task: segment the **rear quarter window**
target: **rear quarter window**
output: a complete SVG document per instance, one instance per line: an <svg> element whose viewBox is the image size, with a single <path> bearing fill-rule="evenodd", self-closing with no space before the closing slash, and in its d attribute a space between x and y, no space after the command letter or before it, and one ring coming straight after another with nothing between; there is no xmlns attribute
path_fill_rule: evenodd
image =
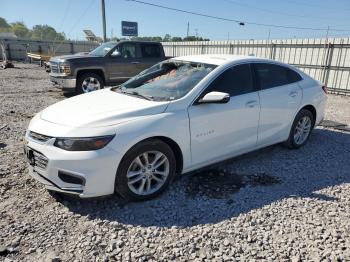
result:
<svg viewBox="0 0 350 262"><path fill-rule="evenodd" d="M254 66L257 78L259 84L261 89L267 89L279 86L287 85L298 81L302 80L301 76L296 72L286 67L274 64L262 63L255 63Z"/></svg>
<svg viewBox="0 0 350 262"><path fill-rule="evenodd" d="M157 58L162 56L161 49L160 45L148 44L141 44L141 51L142 57L149 58Z"/></svg>

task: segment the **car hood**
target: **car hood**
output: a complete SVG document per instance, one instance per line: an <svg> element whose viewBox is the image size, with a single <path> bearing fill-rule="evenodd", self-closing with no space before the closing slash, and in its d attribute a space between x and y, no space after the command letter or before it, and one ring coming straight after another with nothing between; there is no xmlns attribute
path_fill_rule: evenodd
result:
<svg viewBox="0 0 350 262"><path fill-rule="evenodd" d="M166 109L169 103L168 101L160 102L151 101L115 92L109 89L106 89L76 96L62 101L48 107L41 112L40 117L43 120L66 126L75 127L99 127L116 125L126 121L130 121L136 118L151 115L163 113Z"/></svg>
<svg viewBox="0 0 350 262"><path fill-rule="evenodd" d="M51 62L61 62L73 60L79 59L82 60L94 58L100 58L95 56L90 55L87 53L78 53L76 54L68 55L56 56L51 58L50 61Z"/></svg>

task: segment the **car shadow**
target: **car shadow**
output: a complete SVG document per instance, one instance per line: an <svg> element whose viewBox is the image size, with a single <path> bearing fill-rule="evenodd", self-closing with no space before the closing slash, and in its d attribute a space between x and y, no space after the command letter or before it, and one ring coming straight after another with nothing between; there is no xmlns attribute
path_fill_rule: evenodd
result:
<svg viewBox="0 0 350 262"><path fill-rule="evenodd" d="M350 152L350 133L343 133L330 129L316 128L306 145L298 150L289 150L279 145L272 146L228 160L193 173L180 176L163 195L153 200L141 202L127 203L117 196L103 199L87 200L74 199L60 196L57 199L65 204L74 213L86 216L90 219L102 220L106 222L115 222L111 225L124 226L128 225L170 227L186 227L212 223L217 223L288 198L313 198L319 201L338 201L337 197L320 192L320 190L350 182L350 162L348 156Z"/></svg>

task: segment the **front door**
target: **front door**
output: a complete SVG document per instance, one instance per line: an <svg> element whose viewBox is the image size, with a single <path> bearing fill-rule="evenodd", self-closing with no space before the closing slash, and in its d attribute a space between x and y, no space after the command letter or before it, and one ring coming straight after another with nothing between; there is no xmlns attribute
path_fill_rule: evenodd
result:
<svg viewBox="0 0 350 262"><path fill-rule="evenodd" d="M124 43L119 45L116 51L118 51L120 55L116 56L112 53L108 60L108 71L110 82L123 82L139 73L144 68L139 68L139 64L141 59L138 56L137 47L137 43Z"/></svg>
<svg viewBox="0 0 350 262"><path fill-rule="evenodd" d="M230 94L230 102L223 104L194 104L189 107L190 128L191 140L192 162L194 166L200 165L220 159L226 156L236 155L254 148L257 142L257 134L259 119L260 104L259 97L252 78L251 68L249 64L241 64L228 69L215 79L204 92L201 97L207 93L213 91L225 92Z"/></svg>

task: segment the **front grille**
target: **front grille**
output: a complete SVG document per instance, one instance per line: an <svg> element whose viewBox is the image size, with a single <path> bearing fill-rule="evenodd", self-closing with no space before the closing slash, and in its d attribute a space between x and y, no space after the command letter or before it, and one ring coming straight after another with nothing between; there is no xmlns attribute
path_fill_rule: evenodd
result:
<svg viewBox="0 0 350 262"><path fill-rule="evenodd" d="M59 73L59 67L58 63L50 62L51 72L54 73Z"/></svg>
<svg viewBox="0 0 350 262"><path fill-rule="evenodd" d="M41 153L35 150L30 149L33 151L34 163L34 167L36 166L42 169L46 169L48 162L48 158Z"/></svg>
<svg viewBox="0 0 350 262"><path fill-rule="evenodd" d="M44 135L34 132L30 131L29 133L29 137L34 140L36 141L43 142L41 143L46 142L48 141L48 140L52 138L52 137Z"/></svg>

